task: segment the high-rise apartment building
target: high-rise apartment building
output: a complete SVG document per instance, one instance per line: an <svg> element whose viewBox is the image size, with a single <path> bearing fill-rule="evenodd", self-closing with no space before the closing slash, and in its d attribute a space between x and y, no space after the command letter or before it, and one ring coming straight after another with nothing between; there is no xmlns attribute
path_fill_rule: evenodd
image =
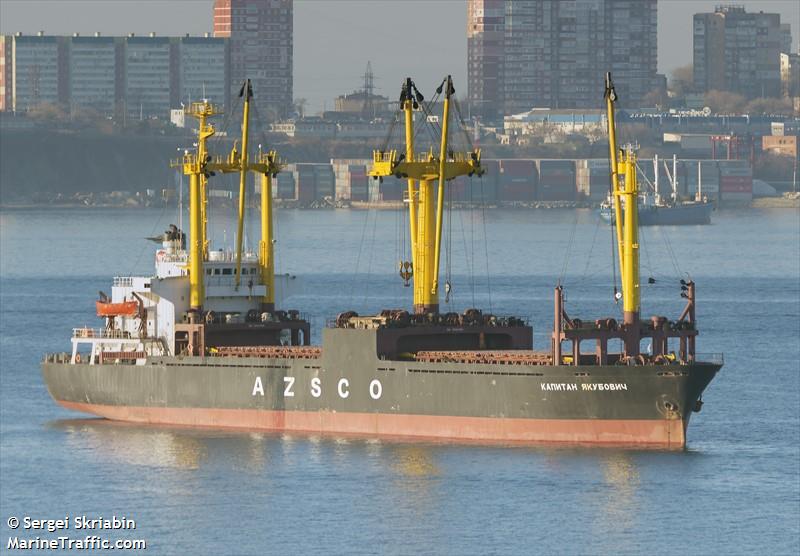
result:
<svg viewBox="0 0 800 556"><path fill-rule="evenodd" d="M468 55L468 98L472 114L479 116L485 120L495 120L498 116L502 117L504 74L505 0L469 0L468 5L467 33Z"/></svg>
<svg viewBox="0 0 800 556"><path fill-rule="evenodd" d="M180 39L180 45L178 65L180 69L177 75L179 81L178 90L180 91L178 101L187 105L192 102L205 98L210 100L219 105L229 106L230 82L228 59L229 51L227 44L228 39L208 36L196 37L187 36Z"/></svg>
<svg viewBox="0 0 800 556"><path fill-rule="evenodd" d="M80 36L46 36L42 34L27 36L18 34L0 37L0 110L29 111L42 104L58 104L66 111L81 108L94 110L102 114L130 118L168 117L170 109L203 97L221 105L229 105L227 69L228 39L211 37L158 37L154 34L139 37L132 34L126 37Z"/></svg>
<svg viewBox="0 0 800 556"><path fill-rule="evenodd" d="M270 120L285 116L291 112L293 101L293 0L214 0L214 36L219 37L228 37L230 42L230 83L232 95L237 95L244 79L251 79L254 91L253 103L263 119Z"/></svg>
<svg viewBox="0 0 800 556"><path fill-rule="evenodd" d="M781 42L781 46L780 51L783 53L789 53L793 52L793 39L791 29L791 25L788 23L780 23Z"/></svg>
<svg viewBox="0 0 800 556"><path fill-rule="evenodd" d="M781 96L780 66L780 52L782 45L780 13L749 13L741 6L720 6L712 13L699 13L694 15L693 41L694 57L694 83L696 88L703 91L718 90L734 92L749 98Z"/></svg>
<svg viewBox="0 0 800 556"><path fill-rule="evenodd" d="M171 61L170 57L171 45L168 37L145 36L141 37L131 36L126 39L126 46L124 54L124 69L123 73L125 93L124 97L127 111L130 116L142 115L153 115L163 113L164 108L169 108L172 104L170 100L170 89Z"/></svg>
<svg viewBox="0 0 800 556"><path fill-rule="evenodd" d="M116 73L117 63L118 41L113 37L105 37L97 35L83 37L76 35L63 42L67 51L68 68L67 75L68 84L67 93L71 107L89 107L103 114L113 114L115 109L117 98L117 77Z"/></svg>
<svg viewBox="0 0 800 556"><path fill-rule="evenodd" d="M12 66L10 62L12 47L11 36L4 36L0 35L0 112L9 110L11 106L12 78Z"/></svg>
<svg viewBox="0 0 800 556"><path fill-rule="evenodd" d="M596 108L602 104L602 85L604 72L611 71L616 77L617 89L621 99L627 106L639 106L646 94L660 85L657 76L657 0L492 0L470 0L468 16L469 69L470 100L482 102L487 98L494 98L501 113L509 114L529 110L534 107L569 108ZM487 19L487 4L491 6L493 18ZM498 28L502 28L502 38L498 37ZM495 66L503 69L495 74Z"/></svg>
<svg viewBox="0 0 800 556"><path fill-rule="evenodd" d="M14 61L11 65L11 99L12 105L26 110L41 103L58 103L60 99L59 90L59 77L64 75L64 71L60 64L64 59L64 50L57 37L40 34L33 36L14 36L11 45L10 58ZM63 86L61 98L63 100Z"/></svg>

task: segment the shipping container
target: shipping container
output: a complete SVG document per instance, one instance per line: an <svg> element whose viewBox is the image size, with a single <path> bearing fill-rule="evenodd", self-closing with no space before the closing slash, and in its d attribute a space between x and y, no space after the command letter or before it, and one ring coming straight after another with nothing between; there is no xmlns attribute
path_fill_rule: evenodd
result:
<svg viewBox="0 0 800 556"><path fill-rule="evenodd" d="M524 202L535 201L538 183L538 171L533 160L509 159L500 160L500 173L497 183L497 200L511 202Z"/></svg>
<svg viewBox="0 0 800 556"><path fill-rule="evenodd" d="M497 185L496 181L484 177L480 178L468 178L469 184L467 189L468 201L474 203L479 203L483 204L493 202L497 200Z"/></svg>
<svg viewBox="0 0 800 556"><path fill-rule="evenodd" d="M610 189L610 162L606 159L590 159L586 160L578 160L576 164L576 189L578 194L583 200L597 202L604 200L608 196Z"/></svg>
<svg viewBox="0 0 800 556"><path fill-rule="evenodd" d="M363 159L331 159L331 167L334 175L335 183L335 198L341 200L348 200L352 198L351 175L356 177L357 181L362 181L366 183L363 178L366 176L367 160ZM366 195L363 190L359 192L360 196Z"/></svg>
<svg viewBox="0 0 800 556"><path fill-rule="evenodd" d="M576 195L576 168L574 160L538 160L539 177L538 192L537 198L541 201L575 201Z"/></svg>
<svg viewBox="0 0 800 556"><path fill-rule="evenodd" d="M481 165L484 171L483 178L492 178L496 179L500 173L500 161L495 159L488 159L486 160L481 160Z"/></svg>
<svg viewBox="0 0 800 556"><path fill-rule="evenodd" d="M717 200L719 191L719 171L716 160L685 160L680 162L679 179L679 189L681 193L692 198L696 195L698 188L698 180L702 178L701 194L711 200Z"/></svg>
<svg viewBox="0 0 800 556"><path fill-rule="evenodd" d="M467 201L469 182L469 178L466 176L459 176L447 182L447 195L446 199L452 202L463 202Z"/></svg>
<svg viewBox="0 0 800 556"><path fill-rule="evenodd" d="M394 177L390 176L384 178L382 182L379 183L379 195L378 199L381 201L403 201L403 192L407 184L407 180L400 180Z"/></svg>
<svg viewBox="0 0 800 556"><path fill-rule="evenodd" d="M752 169L748 161L740 160L725 160L718 161L719 175L719 197L722 202L748 202L752 200L753 180L752 173Z"/></svg>
<svg viewBox="0 0 800 556"><path fill-rule="evenodd" d="M727 176L748 176L752 177L752 169L748 161L736 160L723 160L717 162L719 170L720 177Z"/></svg>
<svg viewBox="0 0 800 556"><path fill-rule="evenodd" d="M365 202L369 200L369 182L373 181L364 174L360 175L350 175L348 198L352 201L356 201Z"/></svg>
<svg viewBox="0 0 800 556"><path fill-rule="evenodd" d="M503 159L499 161L500 173L505 177L518 177L525 178L537 174L538 178L538 172L534 160L524 159Z"/></svg>
<svg viewBox="0 0 800 556"><path fill-rule="evenodd" d="M302 176L298 176L297 183L297 200L303 203L309 203L313 201L315 197L315 185L313 177Z"/></svg>
<svg viewBox="0 0 800 556"><path fill-rule="evenodd" d="M327 164L322 164L314 166L315 176L315 199L322 199L328 197L333 198L335 194L335 176L332 167Z"/></svg>

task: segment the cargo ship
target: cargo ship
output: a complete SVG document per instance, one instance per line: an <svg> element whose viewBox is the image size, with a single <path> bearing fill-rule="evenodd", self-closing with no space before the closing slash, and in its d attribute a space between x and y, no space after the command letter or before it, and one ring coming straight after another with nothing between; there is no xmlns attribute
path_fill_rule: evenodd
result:
<svg viewBox="0 0 800 556"><path fill-rule="evenodd" d="M657 155L653 157L653 170L654 182L644 177L650 189L644 189L640 192L638 214L640 226L702 225L710 224L714 205L708 198L703 196L701 167L698 163L698 175L697 190L694 200L685 200L679 199L678 190L678 180L677 157L673 155L672 170L664 162L664 169L670 184L670 195L666 198L662 196L659 184L659 177L662 171L659 165L659 159ZM599 214L601 218L611 223L615 223L614 203L610 195L601 205ZM642 174L641 169L637 167L637 173Z"/></svg>
<svg viewBox="0 0 800 556"><path fill-rule="evenodd" d="M190 239L174 226L164 233L152 276L114 278L111 296L103 296L97 310L105 326L73 329L71 351L45 355L41 369L52 398L65 408L110 419L141 423L393 438L421 438L463 442L536 443L549 442L684 448L690 416L702 406L701 396L722 365L722 357L696 354L696 285L690 280L679 285L685 306L676 319L640 317L636 159L633 149L617 151L614 122L616 95L609 75L606 80L616 233L621 283L622 317L579 318L566 310L564 288L556 284L549 350L534 351L532 328L524 318L489 314L473 307L461 313L441 313L439 302L442 287L439 274L445 193L450 179L484 174L478 149L455 153L447 139L454 86L448 75L428 104L411 79L404 80L397 119L405 124L405 149L374 151L370 177L394 176L406 181L411 260L400 263L400 278L413 286L413 307L383 310L367 316L344 310L321 331L321 345L311 345L310 324L297 312L276 307L271 182L284 166L275 151L248 153L249 84L243 85L242 141L224 158L208 152L206 140L215 133L208 119L219 111L208 102L194 103L186 111L199 120L197 146L174 163L190 178ZM205 192L209 178L220 172L240 173L238 232L235 251L211 250L206 230ZM247 173L261 176L261 239L257 253L244 253L241 245ZM415 119L422 119L440 98L439 151L415 152Z"/></svg>

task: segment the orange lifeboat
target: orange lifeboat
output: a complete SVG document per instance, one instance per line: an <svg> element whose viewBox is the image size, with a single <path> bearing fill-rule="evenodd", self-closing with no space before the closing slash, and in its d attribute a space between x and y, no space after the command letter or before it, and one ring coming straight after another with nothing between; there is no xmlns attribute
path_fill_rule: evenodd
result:
<svg viewBox="0 0 800 556"><path fill-rule="evenodd" d="M138 313L138 301L126 301L117 303L113 303L105 301L96 301L96 310L99 317L132 316L136 316Z"/></svg>

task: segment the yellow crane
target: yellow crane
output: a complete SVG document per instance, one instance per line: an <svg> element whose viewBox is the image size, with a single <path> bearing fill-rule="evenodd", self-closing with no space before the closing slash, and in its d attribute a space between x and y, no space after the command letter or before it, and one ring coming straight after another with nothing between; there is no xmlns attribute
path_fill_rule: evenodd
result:
<svg viewBox="0 0 800 556"><path fill-rule="evenodd" d="M620 257L620 274L623 303L623 322L625 327L636 333L627 336L625 349L626 355L638 355L639 351L640 278L639 261L638 212L638 189L636 155L632 147L628 146L625 150L618 150L615 123L615 105L617 98L610 72L606 76L605 97L607 106L613 201L614 205L616 234ZM624 183L620 184L620 175L624 176Z"/></svg>
<svg viewBox="0 0 800 556"><path fill-rule="evenodd" d="M379 178L390 176L407 179L412 259L411 273L414 284L414 312L419 313L439 313L439 271L445 187L447 181L462 175L482 175L484 171L480 164L480 150L458 153L448 152L448 134L451 98L455 91L449 74L438 91L444 90L440 145L438 156L433 151L414 153L414 109L420 105L424 99L410 78L406 79L401 92L400 104L405 118L405 153L400 154L395 150L373 152L373 165L368 175ZM438 187L433 186L438 179Z"/></svg>
<svg viewBox="0 0 800 556"><path fill-rule="evenodd" d="M274 261L272 215L272 178L285 167L275 151L259 152L251 163L248 151L250 100L252 96L252 87L248 79L240 90L240 97L244 97L244 106L242 126L242 151L238 151L235 144L227 158L209 155L206 141L216 133L214 127L208 122L208 118L222 113L220 109L207 101L193 102L186 110L186 114L199 119L197 148L195 152L186 151L181 160L173 161L172 166L181 168L184 174L189 176L190 220L190 239L188 257L191 318L197 320L201 317L204 298L203 262L208 258L207 221L207 179L217 173L240 173L239 209L237 226L235 286L239 287L241 280L242 243L246 197L246 178L248 171L261 175L261 238L259 246L259 263L261 279L267 290L261 301L262 311L274 311Z"/></svg>

